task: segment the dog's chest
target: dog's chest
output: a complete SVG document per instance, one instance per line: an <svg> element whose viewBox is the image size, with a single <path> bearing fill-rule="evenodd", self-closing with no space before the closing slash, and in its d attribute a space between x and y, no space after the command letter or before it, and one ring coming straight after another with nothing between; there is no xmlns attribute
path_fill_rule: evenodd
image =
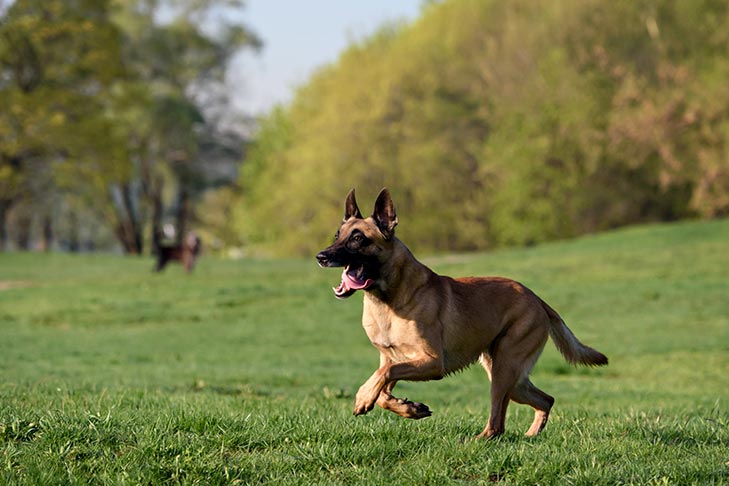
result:
<svg viewBox="0 0 729 486"><path fill-rule="evenodd" d="M414 322L398 317L391 309L385 306L374 306L365 304L363 315L363 327L372 344L394 361L399 362L411 359L417 354L417 339L418 333Z"/></svg>

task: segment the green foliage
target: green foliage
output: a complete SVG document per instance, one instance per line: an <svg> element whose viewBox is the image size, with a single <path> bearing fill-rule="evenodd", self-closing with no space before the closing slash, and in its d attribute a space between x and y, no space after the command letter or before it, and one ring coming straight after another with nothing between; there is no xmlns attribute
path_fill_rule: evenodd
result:
<svg viewBox="0 0 729 486"><path fill-rule="evenodd" d="M406 420L378 408L362 418L351 416L353 395L377 365L377 352L368 342L361 327L361 299L334 300L330 287L338 278L337 272L318 269L312 259L280 261L202 259L193 275L185 275L179 266L170 266L164 274L151 274L152 260L104 255L0 253L0 479L6 484L493 484L726 484L729 477L729 390L726 386L729 350L728 220L637 227L533 248L465 255L452 254L426 260L435 270L452 275L506 275L524 282L558 310L578 337L610 356L608 368L578 370L567 365L552 344L548 344L531 378L557 400L545 432L535 440L522 437L532 420L531 408L510 404L505 437L487 443L468 440L483 429L488 415L488 379L479 365L444 380L422 383L399 382L396 393L430 404L435 415L420 421Z"/></svg>
<svg viewBox="0 0 729 486"><path fill-rule="evenodd" d="M4 78L0 86L0 167L12 166L19 180L15 183L16 196L29 189L29 179L38 175L23 168L28 159L42 160L47 163L65 159L82 159L93 153L109 169L114 167L113 155L107 148L114 145L108 120L104 115L113 79L124 76L119 48L120 32L108 19L108 1L84 2L83 9L60 1L21 0L13 3L0 27L0 65ZM0 197L9 197L4 190Z"/></svg>
<svg viewBox="0 0 729 486"><path fill-rule="evenodd" d="M260 46L259 40L239 22L231 24L206 18L210 12L224 7L234 17L242 2L225 0L165 1L88 0L71 2L62 0L16 0L0 17L0 227L5 227L5 212L14 205L33 202L50 193L56 196L43 201L49 213L61 200L67 208L81 207L114 232L125 252L142 253L148 229L159 230L165 206L180 206L177 211L179 227L190 217L189 201L213 184L206 177L211 152L216 151L217 163L224 152L221 129L211 112L225 103L220 86L231 57L242 48ZM237 146L227 163L237 163L242 151L242 139L236 138Z"/></svg>
<svg viewBox="0 0 729 486"><path fill-rule="evenodd" d="M420 19L410 25L390 25L350 47L336 63L321 70L299 90L292 104L271 114L259 134L255 171L242 173L241 184L246 191L242 205L251 242L277 253L311 253L325 242L337 221L343 195L353 186L369 199L383 186L390 186L403 221L402 235L420 248L469 250L563 238L633 222L721 216L729 211L729 162L726 155L729 90L725 81L729 66L727 30L717 26L729 22L729 7L721 2L621 1L611 2L566 0L555 2L452 0L427 4Z"/></svg>

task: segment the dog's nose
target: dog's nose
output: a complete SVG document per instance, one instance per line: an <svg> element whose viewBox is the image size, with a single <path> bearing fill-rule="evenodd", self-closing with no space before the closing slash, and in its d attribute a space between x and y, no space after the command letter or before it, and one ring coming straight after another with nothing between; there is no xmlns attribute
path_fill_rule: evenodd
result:
<svg viewBox="0 0 729 486"><path fill-rule="evenodd" d="M320 252L316 257L317 260L319 265L323 267L327 266L329 260L325 252Z"/></svg>

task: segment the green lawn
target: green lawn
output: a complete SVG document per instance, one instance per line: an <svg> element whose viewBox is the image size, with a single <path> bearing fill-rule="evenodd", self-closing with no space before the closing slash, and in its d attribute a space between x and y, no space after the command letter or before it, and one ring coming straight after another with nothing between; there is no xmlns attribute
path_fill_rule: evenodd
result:
<svg viewBox="0 0 729 486"><path fill-rule="evenodd" d="M549 343L531 378L557 401L545 432L535 440L522 437L533 417L529 407L511 404L505 436L489 442L469 440L484 428L488 414L488 380L478 365L439 382L398 384L397 394L429 404L435 415L419 422L403 419L377 408L365 417L351 416L354 392L376 367L379 359L360 326L361 296L335 301L330 287L338 283L339 271L318 269L314 260L230 261L203 258L193 276L174 266L162 275L152 274L150 258L21 254L0 254L0 484L354 484L729 484L729 221L646 226L532 248L484 254L439 256L425 259L435 270L452 275L504 275L525 283L559 311L579 339L610 356L610 366L599 369L570 368Z"/></svg>

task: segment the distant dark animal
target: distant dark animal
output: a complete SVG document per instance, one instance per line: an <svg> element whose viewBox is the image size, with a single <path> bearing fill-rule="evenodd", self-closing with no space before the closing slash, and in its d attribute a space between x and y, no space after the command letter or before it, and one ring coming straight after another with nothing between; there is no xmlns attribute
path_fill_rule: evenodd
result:
<svg viewBox="0 0 729 486"><path fill-rule="evenodd" d="M489 438L503 434L507 406L510 400L529 405L535 409L535 417L526 435L537 435L546 424L554 399L531 383L529 375L549 336L570 364L605 365L609 361L605 355L581 343L568 328L558 313L524 285L509 279L496 277L452 278L438 275L418 261L393 232L398 221L389 192L384 188L377 199L372 217L362 218L352 190L346 199L344 220L337 232L334 243L316 256L321 267L343 267L342 282L333 290L337 298L345 298L360 290L364 291L363 326L371 342L380 352L380 366L356 393L354 415L361 415L370 411L376 404L403 417L417 419L429 416L431 412L425 404L398 398L391 393L399 380L423 381L440 379L477 361L484 367L491 381L491 410L488 424L478 437Z"/></svg>
<svg viewBox="0 0 729 486"><path fill-rule="evenodd" d="M168 245L160 246L157 255L157 262L155 270L160 273L170 261L181 262L187 272L191 272L199 256L201 249L201 241L195 232L189 232L181 244L175 245Z"/></svg>

